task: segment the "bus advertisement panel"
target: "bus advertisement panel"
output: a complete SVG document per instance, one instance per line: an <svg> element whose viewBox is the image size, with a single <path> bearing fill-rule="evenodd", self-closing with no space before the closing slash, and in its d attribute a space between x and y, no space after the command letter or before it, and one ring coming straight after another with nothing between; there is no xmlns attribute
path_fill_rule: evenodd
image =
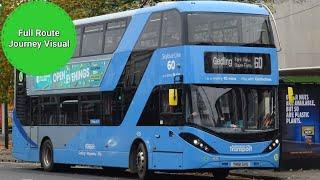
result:
<svg viewBox="0 0 320 180"><path fill-rule="evenodd" d="M282 129L282 139L283 143L282 150L282 158L285 160L289 159L310 158L320 158L320 120L319 91L320 86L316 85L299 84L301 85L293 85L295 99L294 104L290 104L287 99L286 104L286 117L283 122ZM282 102L281 105L285 105Z"/></svg>
<svg viewBox="0 0 320 180"><path fill-rule="evenodd" d="M36 90L51 90L58 89L79 88L98 87L100 84L106 70L109 64L110 60L98 60L100 61L95 61L69 64L57 72L44 76L40 76L30 77L30 81L33 81L31 89Z"/></svg>

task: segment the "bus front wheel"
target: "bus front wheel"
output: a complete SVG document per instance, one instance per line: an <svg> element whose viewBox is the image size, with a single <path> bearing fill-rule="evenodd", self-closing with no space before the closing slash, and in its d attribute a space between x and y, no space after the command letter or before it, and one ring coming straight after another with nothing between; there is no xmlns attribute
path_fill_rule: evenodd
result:
<svg viewBox="0 0 320 180"><path fill-rule="evenodd" d="M135 159L136 168L139 178L140 179L142 180L149 179L151 175L151 173L148 169L148 156L146 148L144 144L143 143L139 143L139 145L137 147Z"/></svg>
<svg viewBox="0 0 320 180"><path fill-rule="evenodd" d="M48 139L44 141L41 146L41 151L40 158L41 166L43 167L44 171L54 171L55 167L55 165L53 159L53 147L51 141Z"/></svg>

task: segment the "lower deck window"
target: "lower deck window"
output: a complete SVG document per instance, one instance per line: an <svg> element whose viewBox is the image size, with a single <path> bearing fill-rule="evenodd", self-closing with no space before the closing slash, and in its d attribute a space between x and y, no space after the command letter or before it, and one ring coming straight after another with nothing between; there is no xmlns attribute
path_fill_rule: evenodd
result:
<svg viewBox="0 0 320 180"><path fill-rule="evenodd" d="M184 120L183 107L183 98L179 97L182 95L182 90L178 88L177 95L178 102L177 106L170 106L169 103L169 95L168 90L170 89L165 89L160 92L161 101L160 107L160 125L176 125L183 124Z"/></svg>
<svg viewBox="0 0 320 180"><path fill-rule="evenodd" d="M78 101L76 100L66 100L68 101L63 101L60 105L60 120L59 124L67 124L74 125L78 124L78 118L79 120L78 111Z"/></svg>
<svg viewBox="0 0 320 180"><path fill-rule="evenodd" d="M30 104L27 109L28 109L28 119L31 125L37 126L38 125L43 126L54 125L52 126L79 125L114 125L114 119L112 118L113 100L112 102L113 93L98 93L94 94L85 94L87 95L70 94L65 96L61 95L39 96L33 96L29 97Z"/></svg>
<svg viewBox="0 0 320 180"><path fill-rule="evenodd" d="M178 126L184 124L185 120L185 112L184 108L185 106L185 102L184 93L182 88L177 86L172 87L168 86L159 86L154 89L149 98L137 124L139 126ZM177 93L176 95L178 102L176 106L170 106L169 101L169 88L177 88Z"/></svg>
<svg viewBox="0 0 320 180"><path fill-rule="evenodd" d="M45 104L47 105L43 105L43 112L42 110L43 114L41 120L41 124L46 125L58 125L59 123L58 124L57 109L57 104Z"/></svg>
<svg viewBox="0 0 320 180"><path fill-rule="evenodd" d="M100 102L84 102L86 103L82 103L81 108L82 120L82 124L99 125L100 125L102 121L101 114L101 106Z"/></svg>

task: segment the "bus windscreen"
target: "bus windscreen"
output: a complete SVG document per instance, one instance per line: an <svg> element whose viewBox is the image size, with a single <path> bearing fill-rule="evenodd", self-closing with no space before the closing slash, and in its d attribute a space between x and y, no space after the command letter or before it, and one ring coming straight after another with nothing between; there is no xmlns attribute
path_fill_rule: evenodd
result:
<svg viewBox="0 0 320 180"><path fill-rule="evenodd" d="M190 103L187 108L187 114L189 114L188 123L196 125L218 133L230 133L243 134L270 131L274 130L278 128L278 124L276 116L276 101L275 88L268 87L264 88L244 87L220 87L206 86L192 85L190 89L189 100Z"/></svg>

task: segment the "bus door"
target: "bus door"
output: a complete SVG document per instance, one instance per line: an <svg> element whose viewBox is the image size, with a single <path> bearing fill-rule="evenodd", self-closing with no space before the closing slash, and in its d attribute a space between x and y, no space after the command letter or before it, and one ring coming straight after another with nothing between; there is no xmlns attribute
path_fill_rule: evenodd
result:
<svg viewBox="0 0 320 180"><path fill-rule="evenodd" d="M176 105L170 105L169 100L169 89L165 88L160 90L160 113L159 126L155 129L154 136L154 155L153 164L159 169L163 169L167 168L172 169L178 169L182 168L182 157L183 150L181 142L179 137L178 130L179 132L179 127L183 121L183 113L182 96L182 91L183 90L179 89L174 92L177 99ZM168 164L169 161L173 163Z"/></svg>

